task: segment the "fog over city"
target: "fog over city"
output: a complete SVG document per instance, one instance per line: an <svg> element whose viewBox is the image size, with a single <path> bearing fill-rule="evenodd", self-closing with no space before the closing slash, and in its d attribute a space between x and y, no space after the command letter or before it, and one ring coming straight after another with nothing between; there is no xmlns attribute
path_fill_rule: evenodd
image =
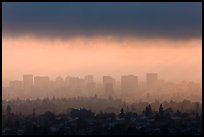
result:
<svg viewBox="0 0 204 137"><path fill-rule="evenodd" d="M17 98L26 99L50 98L54 97L59 98L87 97L98 96L104 98L109 98L122 99L127 102L142 101L153 102L154 100L163 101L170 101L172 100L177 101L188 100L202 102L202 89L201 84L191 81L171 82L163 80L158 77L158 73L146 73L146 81L139 84L139 77L135 75L130 74L121 76L120 82L117 83L115 78L111 76L103 76L100 82L95 81L94 75L85 75L84 77L72 76L66 76L66 78L59 76L53 80L48 77L50 76L34 76L30 74L23 75L22 80L18 80L10 81L8 87L3 88L3 99L13 99Z"/></svg>
<svg viewBox="0 0 204 137"><path fill-rule="evenodd" d="M202 18L202 2L197 2L169 2L165 3L139 2L132 3L96 2L85 3L81 2L64 2L60 3L32 2L28 3L18 2L3 2L2 7L2 118L2 134L29 135L64 134L68 135L77 134L151 134L167 135L194 134L202 134Z"/></svg>
<svg viewBox="0 0 204 137"><path fill-rule="evenodd" d="M2 62L3 86L8 86L10 80L20 79L23 74L48 75L53 79L60 75L63 76L70 75L83 76L87 74L93 74L100 82L102 75L111 75L115 77L118 82L121 75L133 74L140 76L139 82L145 81L145 73L150 72L155 72L159 73L162 79L173 81L193 81L201 83L202 79L201 77L202 37L202 3L159 3L155 5L154 3L92 3L88 4L78 3L20 3L3 3L3 18L2 22L3 26L2 46Z"/></svg>
<svg viewBox="0 0 204 137"><path fill-rule="evenodd" d="M112 95L120 98L122 96L115 96L121 94L121 76L126 75L134 75L138 77L138 87L142 88L142 90L134 90L133 93L136 101L147 94L146 87L146 73L150 73L154 72L159 74L158 78L167 82L178 84L184 81L189 82L200 83L200 91L185 91L189 93L187 98L190 99L195 100L194 96L189 95L192 94L197 94L197 100L201 101L202 77L201 78L202 72L202 54L201 49L202 41L198 39L182 40L175 40L177 41L162 39L149 39L141 38L143 39L131 38L120 38L112 36L84 37L68 38L67 40L46 38L38 39L33 36L23 36L25 37L3 38L3 87L8 87L10 81L21 80L24 74L31 74L35 76L48 76L50 80L55 81L57 77L61 76L64 81L67 76L82 78L89 74L93 75L94 81L98 86L103 84L103 76L112 76L115 80L115 94ZM75 92L74 96L79 96L86 95L90 96L94 94L100 94L105 93L102 85L99 89L96 89L91 95L85 88L80 88L87 94L82 94L78 91L71 91L68 89L63 89L65 90L61 95L70 93L71 94L65 97L72 97L71 92ZM55 93L50 93L48 90L38 91L29 92L31 99L34 93L42 97L39 93L44 92L45 95L50 96L59 95L60 90ZM170 88L162 94L175 94ZM176 92L182 96L183 92L176 88ZM155 91L155 95L160 95L159 91ZM21 94L15 93L19 98ZM123 91L125 95L127 91ZM129 96L133 99L133 95ZM67 87L67 85L61 87ZM167 85L163 85L164 88ZM177 87L176 85L172 87Z"/></svg>
<svg viewBox="0 0 204 137"><path fill-rule="evenodd" d="M20 79L23 74L48 75L53 79L60 75L64 77L67 75L83 76L87 74L94 74L99 81L102 75L111 75L115 77L119 80L121 75L132 74L140 76L140 81L145 81L145 72L157 72L161 74L161 78L172 81L181 81L185 80L199 82L201 83L202 55L201 49L202 41L198 39L183 41L159 40L134 39L130 38L119 39L109 36L111 37L102 37L78 38L65 40L39 39L30 37L14 38L3 38L3 86L8 85L9 80Z"/></svg>

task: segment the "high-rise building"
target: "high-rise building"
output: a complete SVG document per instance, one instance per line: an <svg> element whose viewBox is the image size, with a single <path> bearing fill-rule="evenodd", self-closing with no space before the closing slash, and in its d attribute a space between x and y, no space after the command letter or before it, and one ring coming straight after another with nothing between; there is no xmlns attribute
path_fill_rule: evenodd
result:
<svg viewBox="0 0 204 137"><path fill-rule="evenodd" d="M49 86L49 77L47 76L37 76L35 77L34 78L34 85L37 87L41 88L45 88Z"/></svg>
<svg viewBox="0 0 204 137"><path fill-rule="evenodd" d="M138 77L133 75L129 75L127 76L122 76L121 79L121 88L123 93L133 93L138 90Z"/></svg>
<svg viewBox="0 0 204 137"><path fill-rule="evenodd" d="M146 81L147 83L147 87L149 87L149 88L156 85L156 84L158 80L158 74L156 73L147 73Z"/></svg>
<svg viewBox="0 0 204 137"><path fill-rule="evenodd" d="M69 87L70 86L70 82L71 76L68 75L65 79L65 87Z"/></svg>
<svg viewBox="0 0 204 137"><path fill-rule="evenodd" d="M96 86L96 82L95 84L93 75L86 75L84 78L86 86L86 90L91 94L93 94L95 90Z"/></svg>
<svg viewBox="0 0 204 137"><path fill-rule="evenodd" d="M31 89L31 88L33 85L33 75L29 75L31 74L27 75L23 75L23 85L25 90L27 90Z"/></svg>
<svg viewBox="0 0 204 137"><path fill-rule="evenodd" d="M115 80L116 79L114 79L110 76L103 76L103 85L105 92L105 94L112 95L114 90Z"/></svg>
<svg viewBox="0 0 204 137"><path fill-rule="evenodd" d="M55 81L55 86L56 88L60 88L64 87L64 79L60 76L58 76Z"/></svg>

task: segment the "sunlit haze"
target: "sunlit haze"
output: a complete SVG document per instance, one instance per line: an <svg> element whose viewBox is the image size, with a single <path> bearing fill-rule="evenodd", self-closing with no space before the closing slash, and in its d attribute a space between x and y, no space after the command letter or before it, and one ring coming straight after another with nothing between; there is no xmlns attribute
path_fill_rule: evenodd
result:
<svg viewBox="0 0 204 137"><path fill-rule="evenodd" d="M28 2L2 2L2 135L9 135L202 135L202 2L196 2L116 2Z"/></svg>
<svg viewBox="0 0 204 137"><path fill-rule="evenodd" d="M68 75L82 77L87 74L92 74L96 76L99 81L102 80L102 75L111 75L119 80L121 75L133 74L138 75L140 80L144 80L146 73L151 72L155 72L159 73L160 78L170 81L181 81L185 80L190 81L201 82L202 66L202 39L194 39L177 41L161 39L148 39L126 38L121 39L110 36L86 37L78 37L64 40L56 39L39 39L29 36L15 38L3 37L3 47L2 51L3 55L3 84L7 85L9 80L19 79L20 80L23 74L46 75L54 79L58 76L66 77Z"/></svg>

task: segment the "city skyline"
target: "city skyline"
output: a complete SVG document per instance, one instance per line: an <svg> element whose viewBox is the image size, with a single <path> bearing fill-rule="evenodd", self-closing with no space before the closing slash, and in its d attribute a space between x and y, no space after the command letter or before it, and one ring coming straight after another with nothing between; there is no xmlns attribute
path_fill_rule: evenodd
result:
<svg viewBox="0 0 204 137"><path fill-rule="evenodd" d="M202 135L202 10L202 2L86 2L2 2L2 135L9 135L187 135Z"/></svg>
<svg viewBox="0 0 204 137"><path fill-rule="evenodd" d="M135 76L137 83L141 84L146 83L146 85L148 85L148 81L153 81L150 79L164 80L168 82L176 82L174 83L186 81L200 83L198 84L203 84L196 81L190 80L183 80L185 79L178 81L173 81L166 79L162 79L160 74L159 79L158 78L158 73L152 72L153 73L147 72L149 73L144 74L142 79L137 75L132 73L124 75L120 75L119 77L115 77L111 75L103 75L99 77L96 78L96 76L92 74L81 75L64 75L66 76L59 75L55 77L51 77L46 75L39 75L27 74L23 74L20 78L11 80L9 80L6 86L2 85L4 86L2 87L7 87L11 81L23 81L25 75L26 76L32 76L33 82L32 82L34 85L34 79L37 78L46 78L50 81L51 79L51 81L59 79L66 80L66 78L70 77L82 79L86 80L87 78L90 81L99 82L97 83L103 82L103 77L110 77L114 79L116 83L121 83L122 78L125 79L127 77L133 77L130 79L134 79ZM149 79L151 80L148 80Z"/></svg>
<svg viewBox="0 0 204 137"><path fill-rule="evenodd" d="M63 77L59 76L51 80L49 76L43 76L28 74L23 75L21 80L13 80L9 82L9 86L3 88L3 99L28 98L34 99L37 98L50 97L54 96L60 98L65 97L67 98L80 96L83 97L90 97L94 95L98 95L100 97L105 97L121 98L127 101L130 101L144 99L148 101L156 99L163 100L178 100L187 99L197 101L203 101L201 96L202 92L202 84L191 81L187 81L173 82L166 80L161 79L159 73L146 73L146 80L141 82L140 83L140 78L136 75L128 74L130 75L122 75L118 81L113 77L105 75L101 77L100 81L96 80L94 75L88 74L83 77L73 76L69 76ZM185 96L181 95L185 92Z"/></svg>
<svg viewBox="0 0 204 137"><path fill-rule="evenodd" d="M36 74L35 76L44 77L49 77L50 80L54 80L59 77L63 78L65 81L66 77L73 77L84 78L89 75L94 76L94 80L97 82L101 82L102 81L102 77L105 76L112 76L110 75L96 75L96 76L92 74L78 75L66 75L62 76L64 75L49 76ZM135 76L139 78L139 82L137 83L141 84L146 83L146 78L148 73L144 74L137 75L132 73L128 73L130 74L125 74L121 75L113 76L116 81L116 83L120 82L121 81L121 77L126 76ZM166 79L162 78L162 75L160 75L160 79L165 80L171 82L177 82L175 83L185 81L190 81L194 82L199 83L202 85L202 82L198 81L194 81L191 79L188 80L184 79L176 80L178 81ZM20 81L18 80L22 79L20 75L17 75L19 76L15 79L9 79L6 81L1 81L3 82L2 86L5 87L7 87L8 86L10 81L16 81L14 80ZM33 75L34 77L34 74L29 74L29 73L27 74L22 74L25 75ZM157 74L159 73L151 72L153 73L149 73L152 74Z"/></svg>
<svg viewBox="0 0 204 137"><path fill-rule="evenodd" d="M111 75L119 78L121 74L135 74L142 78L144 73L149 72L156 72L160 73L163 79L167 79L174 81L190 80L202 83L202 25L202 3L147 3L90 3L88 4L82 3L8 3L2 3L2 46L2 69L3 85L8 84L9 79L18 79L22 74L29 73L43 75L48 75L55 78L58 74L63 75L71 74L76 75L94 74L97 77L104 75Z"/></svg>

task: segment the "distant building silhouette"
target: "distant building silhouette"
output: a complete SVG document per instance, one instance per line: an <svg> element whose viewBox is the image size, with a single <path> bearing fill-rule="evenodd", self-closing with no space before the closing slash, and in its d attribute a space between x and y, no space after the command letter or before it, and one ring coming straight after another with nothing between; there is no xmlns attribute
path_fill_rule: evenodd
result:
<svg viewBox="0 0 204 137"><path fill-rule="evenodd" d="M61 88L64 87L64 79L60 76L58 76L55 81L55 85L57 88Z"/></svg>
<svg viewBox="0 0 204 137"><path fill-rule="evenodd" d="M30 95L33 85L33 75L31 74L25 74L27 75L23 75L23 83L24 93L23 91L22 95L24 98L30 97Z"/></svg>
<svg viewBox="0 0 204 137"><path fill-rule="evenodd" d="M115 78L114 80L111 76L103 76L103 87L106 95L108 95L108 96L113 94L115 82Z"/></svg>
<svg viewBox="0 0 204 137"><path fill-rule="evenodd" d="M69 87L70 86L70 82L71 76L68 75L65 79L65 87Z"/></svg>
<svg viewBox="0 0 204 137"><path fill-rule="evenodd" d="M94 93L96 86L96 82L95 84L93 75L86 75L84 78L86 86L86 90L89 92L87 93L94 94Z"/></svg>
<svg viewBox="0 0 204 137"><path fill-rule="evenodd" d="M133 75L130 75L126 76L122 76L121 79L121 86L122 92L126 95L131 95L131 94L136 92L138 89L138 77Z"/></svg>
<svg viewBox="0 0 204 137"><path fill-rule="evenodd" d="M31 74L27 75L23 75L23 85L25 90L30 90L33 85L33 75L29 75Z"/></svg>
<svg viewBox="0 0 204 137"><path fill-rule="evenodd" d="M37 87L41 88L45 88L49 86L49 77L45 76L37 76L35 77L34 78L34 85Z"/></svg>

